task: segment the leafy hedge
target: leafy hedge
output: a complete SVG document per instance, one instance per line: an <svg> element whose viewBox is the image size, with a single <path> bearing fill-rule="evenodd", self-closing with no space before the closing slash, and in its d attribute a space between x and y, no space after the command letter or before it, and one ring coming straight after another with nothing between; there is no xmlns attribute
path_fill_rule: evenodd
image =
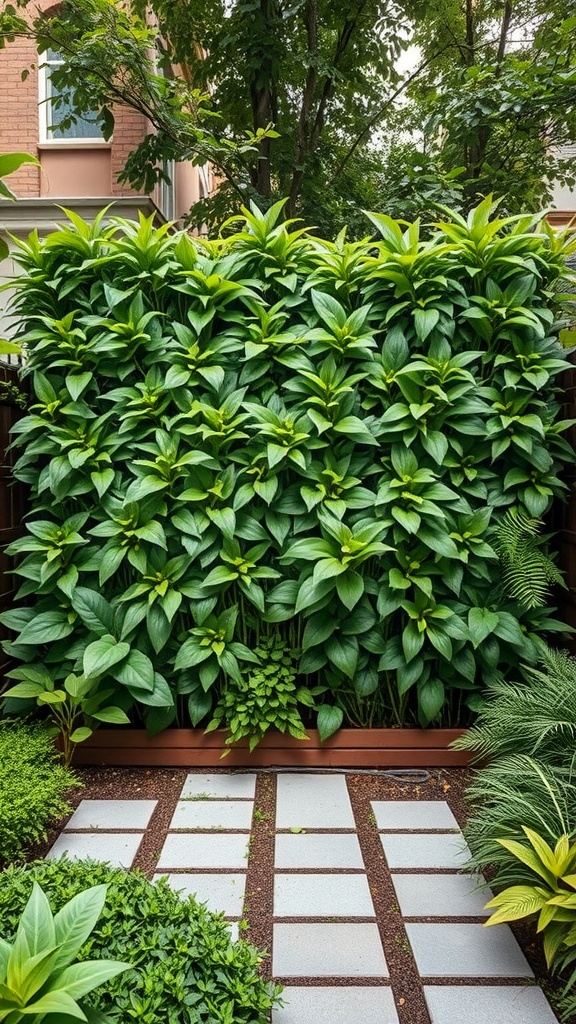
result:
<svg viewBox="0 0 576 1024"><path fill-rule="evenodd" d="M11 867L0 875L0 917L3 937L12 937L35 880L42 887L55 911L88 886L103 884L109 887L104 908L92 933L80 951L78 959L118 959L133 965L133 969L106 982L86 998L86 1003L99 1009L113 1022L155 1024L267 1024L272 1006L277 1003L281 988L263 980L258 972L262 957L254 947L243 941L231 943L227 922L190 896L179 895L164 878L153 884L140 872L125 870L94 861L71 861L64 858L54 861L37 861L25 867Z"/></svg>
<svg viewBox="0 0 576 1024"><path fill-rule="evenodd" d="M17 301L36 402L16 428L22 451L15 474L33 489L27 536L14 544L26 605L3 618L18 634L8 651L24 664L12 674L23 682L14 693L54 704L67 698L60 680L80 671L95 684L84 711L106 721L102 700L126 711L136 705L152 732L178 721L228 723L232 737L277 725L298 735L313 704L323 736L342 723L374 725L463 721L482 687L537 660L543 631L562 629L546 608L503 589L496 545L502 513L511 508L526 522L541 516L564 488L557 474L574 454L563 437L554 378L567 366L553 330L554 287L563 273L567 243L533 218L492 219L494 208L487 200L465 221L455 214L423 241L418 227L371 215L382 241L326 242L280 221L280 207L241 218L236 233L209 242L115 219L106 229L69 214L72 223L40 242L35 235L21 247ZM265 680L283 668L281 700ZM258 705L246 699L260 684Z"/></svg>

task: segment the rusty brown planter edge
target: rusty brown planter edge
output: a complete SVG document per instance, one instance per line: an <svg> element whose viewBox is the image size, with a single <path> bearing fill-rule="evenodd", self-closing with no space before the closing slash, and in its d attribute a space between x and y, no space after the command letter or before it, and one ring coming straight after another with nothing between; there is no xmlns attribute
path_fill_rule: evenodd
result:
<svg viewBox="0 0 576 1024"><path fill-rule="evenodd" d="M470 752L449 749L449 744L463 733L463 729L343 729L322 744L316 730L308 730L309 740L298 740L280 733L269 733L251 753L246 742L234 745L227 756L222 758L225 734L220 732L206 734L200 729L169 729L154 737L149 737L143 729L99 729L90 739L75 749L74 765L94 765L201 768L206 767L230 768L235 767L347 767L351 768L410 767L444 767L465 766L470 763Z"/></svg>

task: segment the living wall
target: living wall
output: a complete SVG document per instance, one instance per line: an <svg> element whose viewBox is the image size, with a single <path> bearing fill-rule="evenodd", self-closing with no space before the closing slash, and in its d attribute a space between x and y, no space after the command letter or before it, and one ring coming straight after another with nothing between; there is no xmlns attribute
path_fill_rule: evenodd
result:
<svg viewBox="0 0 576 1024"><path fill-rule="evenodd" d="M494 219L494 205L485 200L466 221L455 215L422 238L417 225L371 216L380 240L326 242L281 219L281 206L237 220L227 236L204 242L143 221L87 224L77 218L42 242L33 234L17 257L24 268L16 300L36 400L17 428L17 478L30 484L33 506L24 537L11 546L19 558L22 606L3 618L17 634L8 651L20 661L11 706L35 700L56 712L74 701L79 740L95 721L143 720L153 733L175 721L228 726L231 736L258 736L272 724L298 735L315 714L323 736L340 726L465 722L484 686L537 661L545 632L564 628L543 604L548 584L560 578L537 536L537 521L563 489L557 473L574 456L563 435L555 378L567 365L554 333L555 288L563 272L567 243L534 218Z"/></svg>

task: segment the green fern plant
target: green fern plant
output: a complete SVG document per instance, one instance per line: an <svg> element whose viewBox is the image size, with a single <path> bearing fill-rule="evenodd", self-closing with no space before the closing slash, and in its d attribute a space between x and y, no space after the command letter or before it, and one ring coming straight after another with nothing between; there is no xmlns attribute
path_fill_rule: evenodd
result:
<svg viewBox="0 0 576 1024"><path fill-rule="evenodd" d="M504 588L512 598L526 609L541 607L546 604L551 586L558 585L566 588L561 572L543 548L546 538L541 535L543 524L542 519L529 517L520 507L514 506L504 514L498 524L494 546L499 558L502 571L502 580Z"/></svg>
<svg viewBox="0 0 576 1024"><path fill-rule="evenodd" d="M549 649L543 654L541 669L524 667L525 683L500 682L488 687L485 700L474 725L453 744L457 749L474 751L476 760L492 759L521 752L537 758L544 765L566 766L567 758L576 757L576 737L576 658L563 651Z"/></svg>
<svg viewBox="0 0 576 1024"><path fill-rule="evenodd" d="M544 766L535 758L521 753L498 758L478 772L467 792L467 797L474 808L463 833L472 852L472 858L468 865L469 870L482 871L490 865L495 871L492 880L496 887L518 884L531 880L525 869L501 844L501 840L517 840L522 837L524 828L529 827L553 845L562 834L573 840L576 836L576 768L572 760L568 767Z"/></svg>

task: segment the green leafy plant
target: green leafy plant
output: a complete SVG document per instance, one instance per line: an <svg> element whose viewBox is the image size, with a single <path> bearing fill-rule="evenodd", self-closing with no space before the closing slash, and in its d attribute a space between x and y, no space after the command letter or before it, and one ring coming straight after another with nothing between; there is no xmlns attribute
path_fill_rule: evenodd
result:
<svg viewBox="0 0 576 1024"><path fill-rule="evenodd" d="M548 967L552 965L561 948L576 946L576 849L576 843L570 843L568 836L562 834L553 848L540 836L530 828L524 826L523 830L530 846L511 840L498 840L503 847L529 869L530 873L537 876L537 883L530 885L516 885L505 889L487 903L485 908L496 908L485 924L489 925L518 920L538 913L537 931L543 934L544 950Z"/></svg>
<svg viewBox="0 0 576 1024"><path fill-rule="evenodd" d="M38 165L38 161L34 156L24 153L12 153L8 154L0 154L0 198L13 200L17 199L3 179L8 176L21 167L24 163L30 163ZM0 239L0 260L5 259L8 255L9 251L8 246L4 239ZM5 346L11 344L7 342L2 342Z"/></svg>
<svg viewBox="0 0 576 1024"><path fill-rule="evenodd" d="M59 737L65 766L69 767L77 744L89 738L93 732L92 724L103 722L111 724L129 724L129 718L121 709L106 703L113 690L98 689L98 679L71 674L66 677L62 687L56 687L52 676L41 666L32 665L11 670L7 675L24 680L4 692L5 698L35 698L38 708L48 708L49 721L54 724L48 733ZM92 653L87 649L86 655Z"/></svg>
<svg viewBox="0 0 576 1024"><path fill-rule="evenodd" d="M38 723L32 724L6 718L0 720L0 865L19 859L31 845L45 839L47 826L68 814L72 809L66 798L66 793L81 784L74 774L63 767L50 739Z"/></svg>
<svg viewBox="0 0 576 1024"><path fill-rule="evenodd" d="M10 868L0 876L0 915L6 936L15 933L33 881L41 886L54 908L60 912L67 902L89 886L107 887L107 896L102 912L89 937L78 950L79 966L99 956L111 957L129 964L132 968L110 979L87 999L84 1009L127 1022L137 1021L141 1024L189 1024L192 1017L205 1024L212 1020L225 1020L231 1024L266 1024L281 989L262 980L258 972L261 956L253 947L243 942L231 944L228 927L222 916L211 913L194 899L172 890L164 879L153 885L138 871L126 872L101 863L63 860L38 862L23 868Z"/></svg>
<svg viewBox="0 0 576 1024"><path fill-rule="evenodd" d="M5 649L19 664L14 679L43 692L12 691L9 707L35 699L66 712L79 697L65 687L89 686L65 728L68 735L125 714L154 733L174 722L228 726L231 735L262 735L264 725L318 726L323 738L342 725L468 724L485 689L536 665L550 633L568 630L545 604L548 587L526 587L531 563L553 583L545 537L510 541L512 529L543 515L566 488L560 472L573 458L557 396L556 377L569 365L554 333L559 281L566 278L565 258L576 244L533 217L501 218L490 198L465 217L448 215L423 237L420 226L370 214L378 239L324 241L282 217L282 202L262 213L254 207L228 225L225 237L205 241L155 228L149 220L87 224L71 212L68 224L41 243L35 235L21 245L14 305L34 401L15 429L16 477L29 485L33 505L24 534L9 550L16 556L22 603L2 617L14 636ZM280 699L264 681L270 643L292 654ZM266 703L259 713L248 691L257 684ZM514 571L501 571L513 541Z"/></svg>
<svg viewBox="0 0 576 1024"><path fill-rule="evenodd" d="M94 886L79 893L53 915L48 899L39 884L34 881L31 894L20 918L13 944L0 938L0 1020L10 1024L16 1024L29 1018L36 1024L48 1018L65 1016L81 1020L103 1020L85 1013L80 1000L102 984L129 969L130 964L112 960L85 960L79 964L73 962L88 939L103 909L107 890L105 885Z"/></svg>
<svg viewBox="0 0 576 1024"><path fill-rule="evenodd" d="M299 739L308 739L298 709L299 703L309 707L314 707L314 696L310 690L297 686L294 661L284 642L278 636L263 639L254 652L258 660L257 665L241 674L231 676L215 708L213 717L207 728L207 732L223 726L228 730L227 745L249 736L249 750L253 749L269 729L273 728Z"/></svg>

